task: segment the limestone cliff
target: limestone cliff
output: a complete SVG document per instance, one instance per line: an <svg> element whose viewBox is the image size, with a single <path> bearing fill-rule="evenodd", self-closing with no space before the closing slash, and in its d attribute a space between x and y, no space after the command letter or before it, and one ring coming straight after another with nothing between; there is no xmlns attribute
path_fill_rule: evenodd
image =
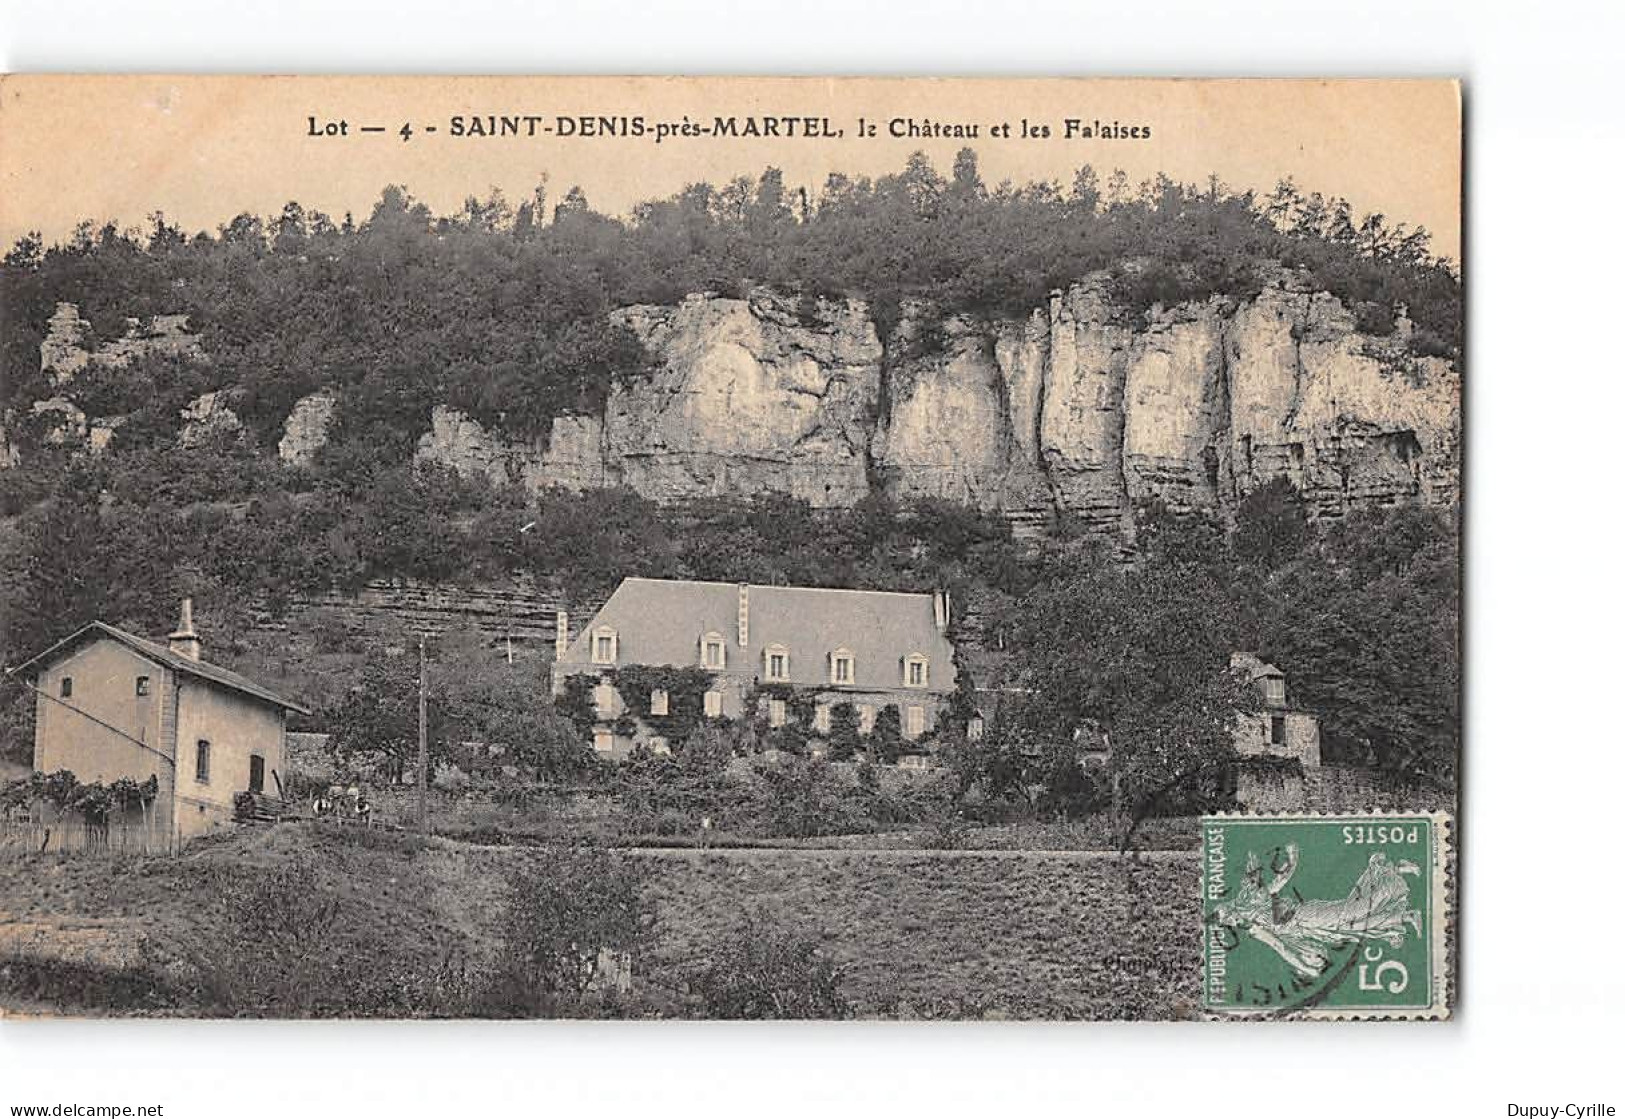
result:
<svg viewBox="0 0 1625 1119"><path fill-rule="evenodd" d="M876 492L900 500L935 496L976 505L1037 528L1058 512L1096 532L1127 537L1135 504L1157 498L1175 509L1230 510L1245 492L1279 475L1292 480L1317 516L1335 516L1361 504L1454 505L1459 491L1460 377L1448 360L1410 355L1408 321L1384 339L1363 335L1339 300L1283 272L1250 302L1213 299L1129 317L1109 301L1103 276L1087 277L1021 318L934 320L924 308L909 307L885 339L862 302L799 300L759 289L743 299L696 294L673 306L631 306L616 313L656 359L651 376L614 387L601 414L556 416L544 438L513 440L446 406L435 408L417 458L534 490L624 485L660 502L782 491L821 507L847 507ZM72 377L92 364L120 365L147 351L202 358L179 316L161 317L94 351L84 348L84 325L73 305L61 304L41 348L42 367L64 395L34 403L31 414L6 418L48 427L47 440L99 449L112 435L113 421L87 418L70 400ZM342 390L327 389L299 400L285 423L277 455L289 465L309 465L326 439ZM184 415L183 444L240 429L226 392L199 398ZM17 455L0 445L0 467Z"/></svg>
<svg viewBox="0 0 1625 1119"><path fill-rule="evenodd" d="M990 321L949 318L928 343L921 313L909 312L885 346L863 304L850 301L809 306L762 291L745 300L693 295L675 307L631 306L618 314L658 360L653 378L615 389L602 416L559 417L549 439L523 445L502 439L454 410L438 408L418 456L532 488L623 484L662 502L713 494L790 493L819 506L848 506L877 490L893 498L944 497L1020 517L1063 511L1101 532L1126 533L1134 504L1157 498L1177 509L1227 510L1246 492L1277 475L1291 478L1321 516L1335 516L1358 504L1454 503L1459 481L1459 376L1447 360L1409 355L1407 322L1388 339L1363 336L1339 301L1280 276L1252 302L1184 304L1132 322L1109 304L1098 276L1058 293L1024 319Z"/></svg>

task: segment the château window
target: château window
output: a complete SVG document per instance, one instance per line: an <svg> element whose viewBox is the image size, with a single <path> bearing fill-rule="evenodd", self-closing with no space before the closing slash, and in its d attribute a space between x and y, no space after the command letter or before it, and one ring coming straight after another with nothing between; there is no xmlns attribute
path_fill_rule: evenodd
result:
<svg viewBox="0 0 1625 1119"><path fill-rule="evenodd" d="M905 732L910 738L917 738L925 733L925 712L922 706L909 706L906 711Z"/></svg>
<svg viewBox="0 0 1625 1119"><path fill-rule="evenodd" d="M789 680L789 654L786 647L775 644L767 647L764 655L765 659L766 677L769 681L785 682Z"/></svg>
<svg viewBox="0 0 1625 1119"><path fill-rule="evenodd" d="M615 664L618 658L618 635L614 629L609 627L601 627L594 632L592 651L592 661L596 664Z"/></svg>
<svg viewBox="0 0 1625 1119"><path fill-rule="evenodd" d="M1285 717L1281 716L1270 716L1270 741L1272 745L1285 745L1286 741Z"/></svg>
<svg viewBox="0 0 1625 1119"><path fill-rule="evenodd" d="M966 734L968 741L980 741L984 736L985 728L984 720L979 716L973 716L967 723Z"/></svg>
<svg viewBox="0 0 1625 1119"><path fill-rule="evenodd" d="M135 678L135 695L138 697L144 697L150 695L150 677L145 675L140 675Z"/></svg>
<svg viewBox="0 0 1625 1119"><path fill-rule="evenodd" d="M1266 677L1263 681L1263 691L1266 702L1272 705L1285 705L1285 680L1278 677Z"/></svg>
<svg viewBox="0 0 1625 1119"><path fill-rule="evenodd" d="M704 712L705 716L713 718L722 716L723 711L723 701L722 692L715 690L708 690L704 695Z"/></svg>
<svg viewBox="0 0 1625 1119"><path fill-rule="evenodd" d="M669 699L668 692L664 689L655 688L650 693L650 713L654 716L666 716L669 712Z"/></svg>
<svg viewBox="0 0 1625 1119"><path fill-rule="evenodd" d="M865 704L859 706L858 712L859 716L859 729L861 733L868 734L873 728L876 717L876 710L873 705Z"/></svg>
<svg viewBox="0 0 1625 1119"><path fill-rule="evenodd" d="M73 694L73 680L71 676L63 676L60 682L59 693L62 698L71 698Z"/></svg>
<svg viewBox="0 0 1625 1119"><path fill-rule="evenodd" d="M702 658L701 662L703 667L710 669L721 669L726 667L726 643L721 633L706 633L701 640Z"/></svg>
<svg viewBox="0 0 1625 1119"><path fill-rule="evenodd" d="M847 685L855 682L855 660L853 654L844 648L835 650L831 655L830 670L830 679L833 684L842 685Z"/></svg>
<svg viewBox="0 0 1625 1119"><path fill-rule="evenodd" d="M593 739L593 749L599 753L608 753L612 752L614 745L613 733L605 729L594 730Z"/></svg>
<svg viewBox="0 0 1625 1119"><path fill-rule="evenodd" d="M831 722L831 708L829 704L818 704L814 710L813 725L814 730L820 733L829 733Z"/></svg>
<svg viewBox="0 0 1625 1119"><path fill-rule="evenodd" d="M600 682L594 689L594 703L598 717L608 717L612 715L615 697L614 686L607 682Z"/></svg>
<svg viewBox="0 0 1625 1119"><path fill-rule="evenodd" d="M771 727L782 727L786 721L786 703L783 699L771 698L768 704L768 720Z"/></svg>
<svg viewBox="0 0 1625 1119"><path fill-rule="evenodd" d="M922 654L914 653L905 658L904 665L904 682L907 687L916 688L925 688L928 683L928 658Z"/></svg>
<svg viewBox="0 0 1625 1119"><path fill-rule="evenodd" d="M198 783L208 783L210 768L210 741L199 739L196 744L195 778Z"/></svg>

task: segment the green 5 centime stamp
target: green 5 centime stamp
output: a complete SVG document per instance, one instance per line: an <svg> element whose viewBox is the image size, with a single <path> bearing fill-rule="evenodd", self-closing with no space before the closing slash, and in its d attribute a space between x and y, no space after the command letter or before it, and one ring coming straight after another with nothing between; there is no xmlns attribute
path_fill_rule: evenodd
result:
<svg viewBox="0 0 1625 1119"><path fill-rule="evenodd" d="M1240 815L1205 817L1202 822L1203 1007L1217 1015L1301 1017L1446 1017L1445 950L1449 821L1442 813L1400 813L1388 815Z"/></svg>

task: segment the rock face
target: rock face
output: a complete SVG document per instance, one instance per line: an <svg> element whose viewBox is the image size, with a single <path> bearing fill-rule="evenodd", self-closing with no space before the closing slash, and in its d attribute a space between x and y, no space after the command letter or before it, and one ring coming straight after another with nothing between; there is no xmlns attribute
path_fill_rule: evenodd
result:
<svg viewBox="0 0 1625 1119"><path fill-rule="evenodd" d="M181 413L183 424L177 439L181 447L191 449L220 440L241 437L243 426L238 416L226 403L226 393L217 391L203 394L188 405Z"/></svg>
<svg viewBox="0 0 1625 1119"><path fill-rule="evenodd" d="M336 397L329 391L324 390L305 396L297 401L284 425L283 434L278 444L278 457L286 465L303 468L312 465L319 450L325 445L336 408Z"/></svg>
<svg viewBox="0 0 1625 1119"><path fill-rule="evenodd" d="M692 297L676 306L634 306L617 314L662 360L652 378L615 389L602 416L555 417L548 440L526 444L500 439L459 411L438 407L416 453L420 460L440 462L463 473L540 488L627 485L658 501L679 501L709 496L783 492L822 507L852 505L870 491L867 457L879 387L882 346L860 303L823 304L804 322L795 303L762 292L748 300Z"/></svg>
<svg viewBox="0 0 1625 1119"><path fill-rule="evenodd" d="M202 362L206 359L195 336L188 332L186 315L159 315L146 322L127 318L125 334L94 349L89 346L91 335L90 324L81 317L77 304L59 302L48 323L46 336L40 347L41 368L54 387L67 387L80 372L90 367L123 368L136 359L152 355L167 356Z"/></svg>
<svg viewBox="0 0 1625 1119"><path fill-rule="evenodd" d="M608 477L661 501L773 491L791 494L818 506L845 506L860 500L869 490L866 459L879 389L883 348L862 304L824 302L804 316L795 302L758 292L748 300L690 297L675 307L637 306L617 315L661 361L654 377L612 394L605 416L602 455Z"/></svg>
<svg viewBox="0 0 1625 1119"><path fill-rule="evenodd" d="M677 501L714 494L788 493L822 507L851 505L875 491L897 499L941 496L1020 518L1061 512L1102 534L1130 533L1134 504L1157 499L1177 510L1229 511L1245 493L1277 476L1290 478L1318 516L1337 516L1359 504L1454 504L1459 489L1460 375L1443 359L1410 356L1406 321L1390 338L1364 337L1338 299L1307 290L1283 273L1254 302L1183 304L1131 322L1109 305L1098 276L1058 293L1025 318L988 323L950 318L927 346L922 315L909 309L886 347L862 303L821 303L814 308L764 291L742 300L693 295L676 306L626 308L617 317L639 335L659 366L651 379L615 389L602 416L560 416L547 440L523 444L500 438L459 412L439 407L418 448L419 458L536 489L624 484L658 501Z"/></svg>
<svg viewBox="0 0 1625 1119"><path fill-rule="evenodd" d="M873 438L872 455L879 480L889 494L900 499L941 498L983 507L1021 508L1049 502L1048 487L1039 468L1035 435L1043 372L1041 354L1024 324L1002 324L989 334L963 319L951 319L942 326L946 336L942 353L904 360L887 375L887 407ZM905 318L900 339L906 347L915 324Z"/></svg>

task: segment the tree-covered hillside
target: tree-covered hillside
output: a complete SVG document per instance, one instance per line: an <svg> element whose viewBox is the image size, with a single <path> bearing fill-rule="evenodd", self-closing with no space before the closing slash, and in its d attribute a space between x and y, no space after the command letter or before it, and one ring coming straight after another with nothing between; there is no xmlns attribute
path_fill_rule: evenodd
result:
<svg viewBox="0 0 1625 1119"><path fill-rule="evenodd" d="M1401 307L1411 317L1413 349L1453 357L1460 353L1461 288L1452 266L1428 256L1427 237L1285 183L1267 198L1161 179L1137 187L1082 167L1071 184L985 185L968 150L945 178L920 157L878 181L833 176L814 193L787 189L777 171L720 186L697 184L619 220L596 213L577 189L553 206L542 188L515 208L496 196L440 217L392 186L361 221L288 206L272 219L243 214L214 232L187 235L156 214L144 232L85 224L67 245L21 240L0 265L0 410L23 463L0 472L0 660L10 664L93 617L163 633L181 594L197 596L221 633L244 633L253 607L382 576L465 582L533 574L588 602L629 574L952 591L1014 655L1037 646L1021 619L1044 616L1049 640L1117 633L1119 659L1050 665L1058 695L1095 697L1066 715L1131 726L1169 691L1153 677L1174 651L1191 678L1226 669L1231 649L1253 648L1282 667L1352 753L1438 773L1449 771L1456 735L1456 528L1448 519L1405 509L1324 529L1307 523L1295 494L1275 488L1246 504L1232 524L1141 509L1138 563L1129 570L1060 527L1036 553L1018 547L1001 519L936 502L900 508L874 498L852 509L819 512L784 497L661 509L630 491L537 494L463 479L410 461L433 404L446 402L513 433L543 433L551 416L599 407L616 379L642 376L649 360L634 336L611 323L615 307L764 284L805 297L861 297L885 333L908 301L946 316L1023 314L1057 286L1104 271L1123 315L1213 295L1244 300L1283 265L1344 300L1368 334L1391 333ZM39 369L44 327L58 301L76 302L99 343L124 335L127 318L186 313L207 362L150 357L53 387ZM336 389L337 420L311 470L283 468L272 449L294 401L325 385ZM42 442L31 407L62 391L90 416L126 416L109 449L96 457ZM227 389L249 435L179 447L181 408L211 389ZM1131 613L1147 600L1174 618L1198 614L1210 620L1197 644L1171 651ZM7 686L0 726L9 753L25 754L28 694Z"/></svg>

